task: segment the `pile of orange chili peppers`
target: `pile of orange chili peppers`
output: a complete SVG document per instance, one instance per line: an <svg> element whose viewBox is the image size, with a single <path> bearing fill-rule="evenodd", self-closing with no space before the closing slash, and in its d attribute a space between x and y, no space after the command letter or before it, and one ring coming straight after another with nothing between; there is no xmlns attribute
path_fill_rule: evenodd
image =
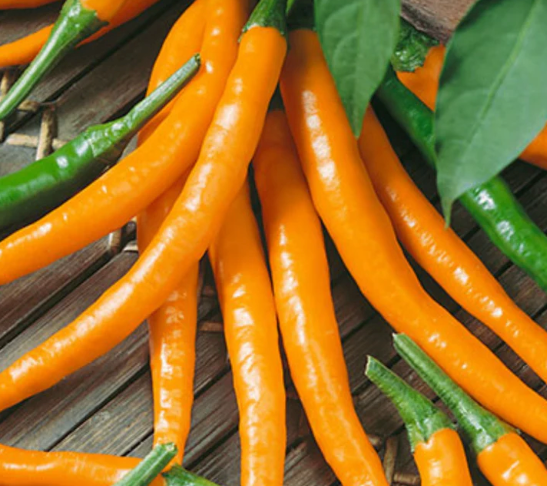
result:
<svg viewBox="0 0 547 486"><path fill-rule="evenodd" d="M155 444L175 443L178 449L177 463L182 463L192 409L199 263L207 251L218 291L240 415L241 485L282 486L286 448L285 391L278 331L288 360L291 375L321 451L343 486L388 485L380 460L367 437L354 408L332 299L322 223L332 238L344 262L366 298L398 332L407 334L464 390L487 409L538 440L547 443L547 401L521 381L490 350L426 293L402 251L403 246L460 305L500 336L542 379L547 380L547 333L519 308L456 233L445 229L443 219L406 174L372 108L366 112L361 136L355 140L315 31L305 25L286 26L284 0L261 0L252 12L252 0L195 0L172 28L157 59L148 88L154 90L196 52L201 54L202 68L180 95L139 134L139 147L94 182L52 212L0 241L0 284L11 282L78 250L138 217L139 259L129 271L77 319L0 372L0 411L44 390L111 350L148 318L154 399ZM48 456L0 447L0 482L1 486L110 485L135 464L131 459L63 453ZM0 49L0 64L26 63L34 57L50 31L45 30ZM154 1L128 1L98 35L136 15ZM250 161L263 216L261 229L251 208L248 178ZM0 0L0 9L49 3L45 1ZM125 2L84 1L97 8ZM265 236L267 252L263 249L261 230Z"/></svg>

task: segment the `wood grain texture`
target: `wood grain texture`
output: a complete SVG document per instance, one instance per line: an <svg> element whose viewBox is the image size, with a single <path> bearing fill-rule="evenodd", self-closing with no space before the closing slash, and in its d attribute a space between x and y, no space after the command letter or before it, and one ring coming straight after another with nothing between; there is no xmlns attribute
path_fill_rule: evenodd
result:
<svg viewBox="0 0 547 486"><path fill-rule="evenodd" d="M402 0L403 16L419 29L424 31L443 42L447 41L460 20L475 0Z"/></svg>
<svg viewBox="0 0 547 486"><path fill-rule="evenodd" d="M75 450L144 457L152 443L152 402L148 358L147 329L144 323L130 337L106 355L54 387L0 415L0 443L45 450ZM69 139L91 124L103 122L124 113L143 92L155 56L168 29L184 9L188 1L165 0L136 20L68 57L38 88L32 99L56 103L59 139ZM0 289L0 369L71 321L111 284L123 275L138 257L131 242L135 232L129 227L119 238L103 238L76 254ZM211 276L206 274L206 290L200 301L199 318L203 329L198 334L192 429L186 453L186 466L226 486L238 485L240 451L237 430L238 416L228 358L222 333L220 317ZM436 397L395 354L390 344L391 328L371 307L345 269L331 240L327 239L333 294L356 410L367 432L383 437L399 436L399 453L395 469L397 473L416 473L399 415L381 393L365 378L363 369L367 353L376 356L429 397ZM490 243L488 239L462 207L455 207L454 228L486 264L520 306L547 328L547 296ZM334 486L337 482L313 440L300 402L287 372L288 442L285 485L292 486ZM413 264L426 289L516 372L526 383L547 397L547 386L490 331L462 310L431 278ZM420 28L445 40L473 0L403 0L404 16ZM513 164L503 175L530 215L545 231L547 227L547 177L542 171L522 163ZM391 125L390 136L409 173L434 204L438 205L434 177L401 130ZM6 42L50 20L56 5L26 15L20 12L0 13L0 43ZM0 176L32 162L35 150L0 144ZM36 137L40 131L40 116L21 113L8 130ZM547 459L547 447L528 439L543 459ZM476 473L476 485L487 484Z"/></svg>

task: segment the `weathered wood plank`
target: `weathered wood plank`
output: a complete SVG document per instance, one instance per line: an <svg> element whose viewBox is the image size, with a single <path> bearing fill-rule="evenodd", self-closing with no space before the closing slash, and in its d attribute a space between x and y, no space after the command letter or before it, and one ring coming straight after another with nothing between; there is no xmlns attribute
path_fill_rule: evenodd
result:
<svg viewBox="0 0 547 486"><path fill-rule="evenodd" d="M0 441L27 447L61 450L71 449L142 456L150 449L152 428L151 392L147 364L147 331L144 325L115 350L51 389L15 408L0 421ZM62 135L69 138L89 124L104 121L122 110L143 92L159 36L184 8L185 2L166 1L145 16L108 37L69 57L37 91L37 99L43 100L58 96ZM77 315L110 283L124 273L137 256L125 253L112 258L102 240L74 256L0 290L0 343L9 342L0 354L0 368ZM327 238L335 303L358 412L367 430L380 435L401 433L402 422L387 401L362 375L366 354L372 354L393 365L394 369L418 388L431 393L394 354L390 344L391 329L362 296ZM222 333L200 333L197 340L198 357L195 389L196 403L186 463L221 484L231 486L239 483L239 448L236 408ZM546 297L532 282L500 255L463 209L457 208L454 227L500 279L507 290L526 311L533 315L545 309ZM319 486L329 486L337 483L312 439L299 402L291 399L288 403L289 450L286 467L286 484L297 486L312 481ZM419 276L429 291L498 354L526 383L547 395L547 391L537 376L488 330L466 314L418 268ZM516 163L503 174L531 215L543 229L547 228L545 205L547 179L536 168ZM405 15L420 20L421 26L443 38L447 36L470 1L404 0ZM404 137L396 143L409 171L427 196L437 203L433 173L419 162L415 149ZM32 150L0 146L0 172L29 163L33 155ZM407 444L403 438L397 470L415 472ZM217 320L214 298L201 308L200 319ZM33 120L20 131L36 134L38 120ZM1 30L0 41L16 34L17 30ZM531 440L537 451L547 457L547 449ZM540 325L547 326L547 311L537 318ZM7 17L21 14L1 14L0 23ZM34 26L45 18L36 16Z"/></svg>
<svg viewBox="0 0 547 486"><path fill-rule="evenodd" d="M60 261L31 275L25 277L2 287L0 303L0 343L4 343L11 335L29 324L52 306L67 293L87 278L111 257L117 251L110 246L108 237L107 237Z"/></svg>
<svg viewBox="0 0 547 486"><path fill-rule="evenodd" d="M403 0L403 16L421 30L442 41L447 41L451 34L469 7L473 4L474 0Z"/></svg>

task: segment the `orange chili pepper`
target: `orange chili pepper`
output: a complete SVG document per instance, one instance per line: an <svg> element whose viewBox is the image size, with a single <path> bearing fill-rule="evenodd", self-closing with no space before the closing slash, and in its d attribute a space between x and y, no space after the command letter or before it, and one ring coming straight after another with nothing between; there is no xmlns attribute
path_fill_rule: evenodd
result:
<svg viewBox="0 0 547 486"><path fill-rule="evenodd" d="M123 6L126 3L130 3L134 0L78 0L83 8L89 10L96 12L97 18L101 20L106 22L110 22L113 18Z"/></svg>
<svg viewBox="0 0 547 486"><path fill-rule="evenodd" d="M178 448L177 463L182 464L185 446L190 429L193 398L193 382L195 366L195 345L197 326L197 309L199 264L195 263L183 278L181 283L162 306L148 318L150 338L150 357L154 402L154 445L174 442ZM172 28L164 43L155 63L148 86L148 91L152 91L174 72L187 56L201 48L205 21L206 0L197 0L183 14ZM138 243L141 252L145 250L161 226L183 189L186 179L186 174L139 215L137 226ZM141 132L139 143L149 137ZM147 133L151 134L155 129L149 123ZM171 107L168 106L161 115L166 116ZM157 124L162 119L155 120L150 123Z"/></svg>
<svg viewBox="0 0 547 486"><path fill-rule="evenodd" d="M381 462L362 427L353 404L345 362L331 295L329 271L321 225L312 203L297 157L284 113L279 110L268 114L262 137L254 160L255 178L262 206L263 218L280 327L292 377L315 437L325 458L344 486L388 485Z"/></svg>
<svg viewBox="0 0 547 486"><path fill-rule="evenodd" d="M28 9L35 8L55 2L56 0L0 0L0 10L9 9Z"/></svg>
<svg viewBox="0 0 547 486"><path fill-rule="evenodd" d="M197 160L202 142L237 55L239 35L247 17L249 0L208 0L206 25L201 56L201 70L178 99L170 114L146 141L137 149L98 179L67 202L38 221L22 229L0 242L0 284L6 283L45 266L77 250L119 228L149 205L174 183Z"/></svg>
<svg viewBox="0 0 547 486"><path fill-rule="evenodd" d="M517 306L483 264L451 228L446 228L442 217L415 185L399 161L384 131L371 108L366 114L359 142L360 151L377 194L390 217L399 239L410 254L461 306L501 337L543 379L547 382L547 332Z"/></svg>
<svg viewBox="0 0 547 486"><path fill-rule="evenodd" d="M397 72L397 75L401 82L417 96L425 104L434 111L439 84L439 80L443 66L446 49L442 44L431 48L422 67L417 69L413 72ZM520 156L521 159L547 170L547 125L529 145Z"/></svg>
<svg viewBox="0 0 547 486"><path fill-rule="evenodd" d="M417 373L438 395L453 414L467 437L477 457L479 467L483 473L493 486L540 486L547 485L547 469L524 440L520 437L508 426L473 400L442 371L423 350L418 347L407 335L395 335L394 340L395 349Z"/></svg>
<svg viewBox="0 0 547 486"><path fill-rule="evenodd" d="M33 60L40 51L50 36L53 27L53 23L29 35L15 41L0 46L0 67L5 67L28 64ZM160 0L131 0L125 4L113 18L110 23L91 36L80 43L79 46L84 45L101 37L110 31L134 18L159 1ZM193 9L190 6L188 10Z"/></svg>
<svg viewBox="0 0 547 486"><path fill-rule="evenodd" d="M205 26L206 8L206 0L196 0L190 5L173 26L165 40L155 62L148 85L147 95L152 92L182 66L186 59L196 52L201 50ZM139 134L139 142L142 142L149 137L170 112L176 103L174 99L143 128Z"/></svg>
<svg viewBox="0 0 547 486"><path fill-rule="evenodd" d="M366 375L391 401L398 411L405 424L411 448L421 479L421 486L473 486L464 448L458 433L453 430L453 424L447 416L425 397L414 389L394 373L372 357L369 357L366 369Z"/></svg>
<svg viewBox="0 0 547 486"><path fill-rule="evenodd" d="M344 261L363 293L371 303L395 329L411 336L462 386L485 406L539 440L547 443L547 401L520 381L493 353L426 293L403 254L388 216L377 197L360 155L342 104L322 53L317 35L310 30L300 29L290 35L291 47L280 83L290 125L315 204Z"/></svg>
<svg viewBox="0 0 547 486"><path fill-rule="evenodd" d="M225 214L245 179L248 165L257 145L269 102L277 83L287 47L286 40L275 23L284 20L285 5L282 0L261 0L241 38L238 56L208 131L198 160L175 206L146 250L128 273L100 297L97 302L70 324L0 373L0 409L4 409L48 387L107 352L133 332L140 323L162 305L180 282L180 276L186 274L205 252L222 223ZM234 17L242 18L247 4L243 1L233 3L226 0L209 0L217 6L219 1ZM143 146L152 141L165 122L158 129ZM125 201L121 200L110 206L110 211Z"/></svg>
<svg viewBox="0 0 547 486"><path fill-rule="evenodd" d="M150 348L150 362L152 378L154 405L154 445L169 443L174 443L178 450L176 458L177 463L182 464L185 445L190 431L192 406L194 397L193 386L195 363L195 346L197 326L198 284L199 264L195 263L183 277L181 283L162 306L148 317ZM139 217L137 227L139 249L142 253L148 246L159 229L182 191L186 178L182 178L145 210Z"/></svg>
<svg viewBox="0 0 547 486"><path fill-rule="evenodd" d="M448 429L444 429L431 436L427 442L418 444L414 453L414 457L420 474L422 486L454 486L473 485L470 475L464 448L458 434L454 430Z"/></svg>
<svg viewBox="0 0 547 486"><path fill-rule="evenodd" d="M135 458L68 452L44 452L23 450L0 445L0 478L2 486L112 486L130 474L135 473L134 469L142 464L140 460ZM209 481L186 470L179 466L174 466L150 482L151 486L217 486Z"/></svg>
<svg viewBox="0 0 547 486"><path fill-rule="evenodd" d="M528 445L520 436L515 433L508 433L478 454L477 459L480 469L493 486L541 486L547 484L547 471L544 464L533 452Z"/></svg>
<svg viewBox="0 0 547 486"><path fill-rule="evenodd" d="M209 249L209 253L222 310L227 348L230 359L239 411L239 431L241 446L241 486L283 486L286 443L286 401L275 305L270 278L265 260L260 233L251 206L248 187L246 183L229 210L222 228Z"/></svg>
<svg viewBox="0 0 547 486"><path fill-rule="evenodd" d="M86 454L70 452L44 452L23 450L0 445L0 479L2 486L111 486L121 479L140 463L140 459L94 454ZM152 486L166 486L166 481L160 477L152 482Z"/></svg>

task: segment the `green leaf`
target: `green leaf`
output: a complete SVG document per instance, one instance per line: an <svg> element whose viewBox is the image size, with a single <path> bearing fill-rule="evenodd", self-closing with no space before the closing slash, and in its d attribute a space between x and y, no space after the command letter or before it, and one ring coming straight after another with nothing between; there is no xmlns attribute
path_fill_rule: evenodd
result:
<svg viewBox="0 0 547 486"><path fill-rule="evenodd" d="M462 21L449 44L444 68L441 76L436 117L436 129L438 164L438 184L445 215L449 220L452 203L463 193L489 180L514 160L534 138L547 121L547 0L479 0Z"/></svg>
<svg viewBox="0 0 547 486"><path fill-rule="evenodd" d="M391 58L391 64L396 71L400 71L413 72L418 68L423 66L428 53L431 47L438 45L437 40L418 30L404 19L401 19L401 24L398 42Z"/></svg>
<svg viewBox="0 0 547 486"><path fill-rule="evenodd" d="M316 25L326 58L335 80L355 136L359 136L365 111L370 99L382 80L387 68L398 38L400 6L400 0L315 0L315 15Z"/></svg>

